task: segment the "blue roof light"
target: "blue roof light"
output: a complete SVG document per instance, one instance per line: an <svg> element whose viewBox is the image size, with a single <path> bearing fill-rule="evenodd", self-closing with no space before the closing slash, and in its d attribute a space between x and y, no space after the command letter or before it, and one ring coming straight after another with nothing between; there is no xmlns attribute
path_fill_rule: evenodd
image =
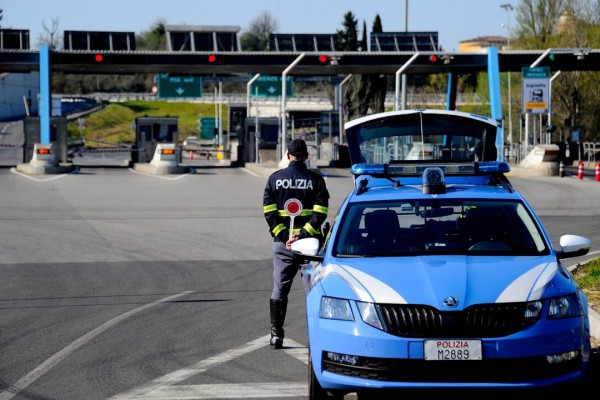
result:
<svg viewBox="0 0 600 400"><path fill-rule="evenodd" d="M439 167L429 167L424 170L423 177L423 194L441 194L446 193L444 171Z"/></svg>
<svg viewBox="0 0 600 400"><path fill-rule="evenodd" d="M484 162L478 162L478 173L493 173L498 172L505 173L510 172L510 167L506 162L492 161L488 161Z"/></svg>
<svg viewBox="0 0 600 400"><path fill-rule="evenodd" d="M385 164L354 164L351 169L352 175L381 175L385 173Z"/></svg>

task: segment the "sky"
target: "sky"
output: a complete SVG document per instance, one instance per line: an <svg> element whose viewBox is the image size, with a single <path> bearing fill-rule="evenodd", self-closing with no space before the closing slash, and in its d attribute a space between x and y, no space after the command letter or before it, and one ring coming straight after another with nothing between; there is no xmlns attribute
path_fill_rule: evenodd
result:
<svg viewBox="0 0 600 400"><path fill-rule="evenodd" d="M268 11L277 22L279 28L276 33L334 33L342 28L343 17L349 10L353 13L361 31L364 21L370 33L375 16L380 15L384 32L412 32L431 31L438 32L439 43L446 52L458 51L460 42L482 36L508 36L508 27L514 27L515 11L508 12L500 5L510 3L516 8L519 0L0 0L0 7L3 11L3 18L0 22L0 26L5 29L29 29L31 48L37 48L38 38L45 32L41 25L52 26L52 20L57 19L59 34L66 30L133 32L137 34L148 31L159 21L172 25L218 25L239 26L242 33L248 29L253 19Z"/></svg>

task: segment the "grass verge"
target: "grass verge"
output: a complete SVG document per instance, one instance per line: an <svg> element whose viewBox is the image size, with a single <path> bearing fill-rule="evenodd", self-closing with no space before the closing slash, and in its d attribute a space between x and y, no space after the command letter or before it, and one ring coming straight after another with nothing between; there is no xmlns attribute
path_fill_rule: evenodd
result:
<svg viewBox="0 0 600 400"><path fill-rule="evenodd" d="M585 292L588 299L589 307L600 313L600 259L594 259L584 264L579 264L573 272L573 275L577 283L582 289Z"/></svg>

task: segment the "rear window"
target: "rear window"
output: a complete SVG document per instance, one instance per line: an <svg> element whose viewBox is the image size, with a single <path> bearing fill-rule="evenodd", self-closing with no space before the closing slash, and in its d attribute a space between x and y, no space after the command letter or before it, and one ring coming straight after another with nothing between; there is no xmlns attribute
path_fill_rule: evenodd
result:
<svg viewBox="0 0 600 400"><path fill-rule="evenodd" d="M413 113L384 117L353 126L346 131L352 164L361 163L386 164L408 162L457 162L494 161L498 158L495 143L497 127L483 120L453 115L416 112Z"/></svg>

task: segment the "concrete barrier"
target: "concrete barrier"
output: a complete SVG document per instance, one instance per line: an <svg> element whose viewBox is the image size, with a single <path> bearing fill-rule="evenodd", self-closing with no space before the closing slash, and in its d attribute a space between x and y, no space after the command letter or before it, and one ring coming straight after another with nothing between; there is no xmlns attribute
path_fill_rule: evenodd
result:
<svg viewBox="0 0 600 400"><path fill-rule="evenodd" d="M148 163L136 163L133 165L133 169L140 172L157 175L176 174L186 173L190 168L183 166L179 166L179 159L181 148L172 143L159 143L156 147L152 160Z"/></svg>
<svg viewBox="0 0 600 400"><path fill-rule="evenodd" d="M554 144L549 144L545 145L536 145L524 159L516 166L511 165L511 171L506 175L539 176L558 176L559 170L559 146Z"/></svg>
<svg viewBox="0 0 600 400"><path fill-rule="evenodd" d="M53 143L47 144L35 143L32 157L29 163L19 164L16 166L16 170L20 172L32 175L57 174L67 173L72 171L76 168L71 164L60 164L55 157L54 145Z"/></svg>

